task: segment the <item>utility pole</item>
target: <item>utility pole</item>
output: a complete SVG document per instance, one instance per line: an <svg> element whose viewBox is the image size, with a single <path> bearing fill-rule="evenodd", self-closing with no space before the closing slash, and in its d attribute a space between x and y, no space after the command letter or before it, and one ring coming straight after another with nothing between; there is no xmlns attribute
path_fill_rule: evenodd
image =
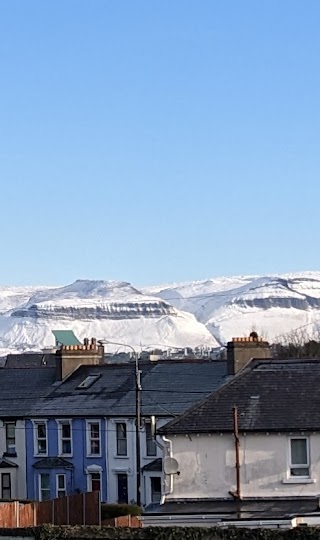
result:
<svg viewBox="0 0 320 540"><path fill-rule="evenodd" d="M241 494L240 471L240 444L238 428L238 409L235 405L233 408L233 425L235 445L236 469L236 492L235 494L237 499L241 500Z"/></svg>
<svg viewBox="0 0 320 540"><path fill-rule="evenodd" d="M140 449L141 445L140 444L141 418L141 389L142 391L141 382L141 373L139 369L138 356L135 352L135 409L136 437L136 502L138 506L141 506L141 470Z"/></svg>

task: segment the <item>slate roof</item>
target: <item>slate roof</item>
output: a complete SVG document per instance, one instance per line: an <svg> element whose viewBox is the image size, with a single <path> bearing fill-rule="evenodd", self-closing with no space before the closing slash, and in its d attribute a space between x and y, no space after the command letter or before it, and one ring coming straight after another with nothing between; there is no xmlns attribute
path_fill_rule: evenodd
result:
<svg viewBox="0 0 320 540"><path fill-rule="evenodd" d="M156 472L162 471L162 458L158 458L145 465L142 469L142 471L158 471Z"/></svg>
<svg viewBox="0 0 320 540"><path fill-rule="evenodd" d="M46 469L65 468L73 468L73 464L70 462L62 458L58 457L46 457L42 459L33 464L33 467L39 469Z"/></svg>
<svg viewBox="0 0 320 540"><path fill-rule="evenodd" d="M10 354L6 357L5 368L22 368L45 367L54 367L56 364L56 357L55 353L24 353L20 354Z"/></svg>
<svg viewBox="0 0 320 540"><path fill-rule="evenodd" d="M163 514L168 515L200 515L213 514L224 519L224 521L238 519L247 519L251 520L264 519L281 519L308 514L319 514L319 506L317 498L305 498L299 497L295 498L282 499L278 497L273 499L241 500L243 501L231 500L210 500L167 501L163 505L155 504L148 506L144 513L148 515L159 515Z"/></svg>
<svg viewBox="0 0 320 540"><path fill-rule="evenodd" d="M78 416L82 417L109 416L135 416L135 367L133 363L127 364L111 364L92 366L81 366L63 382L53 386L38 400L34 401L32 408L32 414L39 417L56 416ZM167 360L156 363L152 362L141 362L139 366L142 372L141 376L142 392L142 416L154 415L161 417L176 416L207 395L224 382L226 374L226 362L202 360L193 361L183 360ZM78 388L88 375L101 375L88 389Z"/></svg>
<svg viewBox="0 0 320 540"><path fill-rule="evenodd" d="M45 368L5 368L0 369L0 418L21 418L30 416L36 402L44 396L52 389L52 385L55 381L56 369L51 367Z"/></svg>
<svg viewBox="0 0 320 540"><path fill-rule="evenodd" d="M17 468L18 466L17 464L6 458L2 457L1 459L0 457L0 468Z"/></svg>
<svg viewBox="0 0 320 540"><path fill-rule="evenodd" d="M244 432L320 431L320 359L294 360L285 361L273 360L254 360L236 376L211 395L159 430L159 433L178 434L218 432L233 432L233 406L238 407L238 423L239 431Z"/></svg>

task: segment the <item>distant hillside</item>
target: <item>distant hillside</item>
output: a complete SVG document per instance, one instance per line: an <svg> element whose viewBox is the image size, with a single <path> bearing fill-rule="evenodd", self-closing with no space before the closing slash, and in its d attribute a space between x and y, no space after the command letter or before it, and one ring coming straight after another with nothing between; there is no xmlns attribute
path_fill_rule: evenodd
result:
<svg viewBox="0 0 320 540"><path fill-rule="evenodd" d="M44 347L53 345L52 329L72 329L79 337L92 336L128 344L138 349L152 347L217 347L233 337L247 335L253 329L271 341L302 327L302 331L309 337L318 337L320 324L320 272L304 272L297 274L217 278L186 283L161 286L147 287L139 290L126 282L78 280L72 284L64 287L0 287L0 355L10 351L38 350ZM117 350L116 346L110 345L109 350Z"/></svg>

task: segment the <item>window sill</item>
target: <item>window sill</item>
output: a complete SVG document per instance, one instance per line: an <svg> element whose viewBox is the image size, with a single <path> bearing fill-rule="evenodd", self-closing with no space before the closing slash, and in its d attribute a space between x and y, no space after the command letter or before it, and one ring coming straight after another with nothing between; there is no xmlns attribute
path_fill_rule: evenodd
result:
<svg viewBox="0 0 320 540"><path fill-rule="evenodd" d="M114 458L117 459L129 459L129 457L127 454L126 456L122 455L116 455L118 454L114 455Z"/></svg>
<svg viewBox="0 0 320 540"><path fill-rule="evenodd" d="M17 453L15 452L4 452L3 455L3 457L13 458L17 457Z"/></svg>
<svg viewBox="0 0 320 540"><path fill-rule="evenodd" d="M306 478L293 477L293 478L284 479L282 482L284 484L314 484L316 483L316 479Z"/></svg>
<svg viewBox="0 0 320 540"><path fill-rule="evenodd" d="M90 459L101 458L102 456L102 454L89 454L91 455L86 455L86 458Z"/></svg>

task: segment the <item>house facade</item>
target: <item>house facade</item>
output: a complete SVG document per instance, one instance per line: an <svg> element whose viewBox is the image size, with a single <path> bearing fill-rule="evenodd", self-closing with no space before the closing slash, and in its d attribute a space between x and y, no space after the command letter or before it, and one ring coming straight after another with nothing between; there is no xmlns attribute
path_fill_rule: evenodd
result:
<svg viewBox="0 0 320 540"><path fill-rule="evenodd" d="M0 381L0 464L0 494L2 499L14 499L47 500L69 494L100 490L102 501L131 503L137 501L137 467L140 467L140 486L141 504L146 505L160 503L163 489L163 468L162 461L164 445L160 435L155 437L154 430L163 426L225 382L227 362L204 359L162 360L158 362L144 361L138 362L141 373L141 401L140 460L136 455L136 385L134 364L104 364L103 350L95 340L85 340L84 344L63 345L54 353L11 359L15 367L2 367Z"/></svg>
<svg viewBox="0 0 320 540"><path fill-rule="evenodd" d="M240 495L241 499L304 497L317 497L320 489L320 427L318 433L299 431L273 433L239 434L240 449L239 456ZM237 482L235 444L233 434L222 433L218 434L190 434L186 436L172 435L172 455L178 461L180 475L174 475L172 493L167 493L166 500L192 500L233 499L237 492Z"/></svg>
<svg viewBox="0 0 320 540"><path fill-rule="evenodd" d="M58 373L63 369L67 375L58 379L41 399L35 401L30 414L26 421L27 458L27 492L30 499L49 498L71 493L99 489L102 501L131 503L137 500L136 412L135 405L135 364L82 364L73 371L68 369L68 365L60 365ZM163 478L162 465L163 444L160 435L155 438L153 426L161 427L223 382L226 372L226 362L204 361L172 361L141 362L141 429L139 434L140 442L140 498L143 505L160 502ZM72 358L72 365L76 364L74 358L77 353L77 349L67 352ZM180 387L174 400L172 396L179 378Z"/></svg>
<svg viewBox="0 0 320 540"><path fill-rule="evenodd" d="M167 475L165 501L204 502L209 504L222 499L226 501L267 500L283 501L299 498L318 498L320 487L320 399L318 390L320 382L320 360L291 360L281 361L269 359L254 360L232 379L200 403L160 430L166 441L169 455L177 461L178 474Z"/></svg>
<svg viewBox="0 0 320 540"><path fill-rule="evenodd" d="M64 418L55 419L33 418L26 421L27 491L28 498L34 500L47 500L75 493L79 493L96 490L100 491L102 500L106 500L107 494L106 461L106 425L104 419Z"/></svg>

